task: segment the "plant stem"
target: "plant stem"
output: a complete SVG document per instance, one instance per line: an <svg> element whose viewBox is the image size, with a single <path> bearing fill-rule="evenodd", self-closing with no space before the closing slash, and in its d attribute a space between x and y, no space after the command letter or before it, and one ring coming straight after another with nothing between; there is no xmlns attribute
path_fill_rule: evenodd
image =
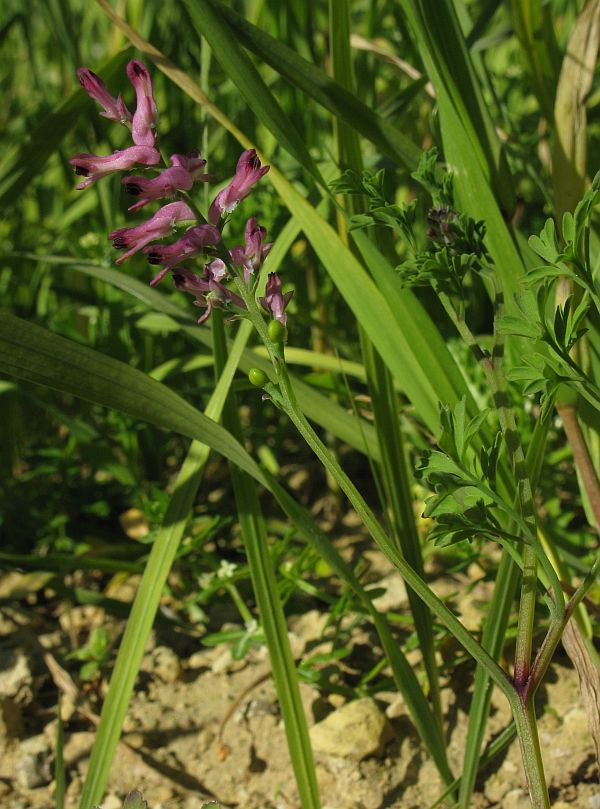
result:
<svg viewBox="0 0 600 809"><path fill-rule="evenodd" d="M532 666L526 692L528 696L533 695L539 686L549 666L556 647L560 641L567 623L574 611L594 582L600 569L600 558L597 558L591 569L586 576L569 601L563 615L554 618L540 649Z"/></svg>
<svg viewBox="0 0 600 809"><path fill-rule="evenodd" d="M531 799L532 809L550 809L550 803L546 784L537 728L533 696L513 706L513 715L520 744L523 762Z"/></svg>
<svg viewBox="0 0 600 809"><path fill-rule="evenodd" d="M265 526L254 482L245 472L230 463L230 471L239 520L255 596L269 653L274 684L280 704L290 756L295 775L302 809L319 809L320 801L315 767L309 735L301 699L296 668L290 648L285 617L279 594L273 563L268 546ZM216 373L225 362L227 350L222 311L216 310L212 313L213 345ZM235 396L230 390L223 412L223 425L239 442L243 440Z"/></svg>
<svg viewBox="0 0 600 809"><path fill-rule="evenodd" d="M275 369L279 390L273 383L266 386L266 391L288 415L311 449L336 480L365 526L379 547L396 567L408 585L412 588L476 661L484 666L493 680L512 703L516 696L514 688L505 673L497 663L481 646L450 610L404 559L352 482L315 432L298 406L285 363L282 346L270 340L264 320L258 309L253 295L239 278L237 287L247 306L250 319L264 342Z"/></svg>
<svg viewBox="0 0 600 809"><path fill-rule="evenodd" d="M532 489L513 411L510 405L503 373L500 364L503 354L503 344L497 341L491 354L482 350L463 318L459 317L448 295L438 290L439 298L462 338L472 351L482 367L490 386L515 480L517 504L532 542L523 546L523 564L513 680L517 698L510 700L521 748L523 764L528 784L533 809L549 809L550 805L539 742L533 698L533 692L529 692L534 620L537 589L537 531L535 509ZM555 590L555 598L559 607L553 618L558 625L565 615L562 590L553 568L549 565Z"/></svg>

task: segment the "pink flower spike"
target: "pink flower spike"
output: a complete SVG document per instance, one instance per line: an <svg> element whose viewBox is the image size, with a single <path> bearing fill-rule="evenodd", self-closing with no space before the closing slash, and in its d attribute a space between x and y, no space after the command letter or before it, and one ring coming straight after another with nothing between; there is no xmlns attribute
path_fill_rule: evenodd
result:
<svg viewBox="0 0 600 809"><path fill-rule="evenodd" d="M184 202L173 202L162 207L146 222L136 227L121 228L114 231L108 236L116 249L127 249L126 253L115 262L120 265L128 258L156 239L162 238L170 234L176 222L196 219L193 212Z"/></svg>
<svg viewBox="0 0 600 809"><path fill-rule="evenodd" d="M269 170L269 165L262 166L255 150L251 149L243 152L238 161L235 176L227 187L218 193L210 208L208 218L212 224L217 224L223 213L233 211L239 203L242 200L250 194L253 185L261 179Z"/></svg>
<svg viewBox="0 0 600 809"><path fill-rule="evenodd" d="M171 244L161 245L153 245L144 249L150 264L163 265L163 272L158 274L150 284L154 285L160 281L166 271L187 259L194 257L203 252L206 246L219 244L221 235L217 228L207 224L202 224L191 228L179 239Z"/></svg>
<svg viewBox="0 0 600 809"><path fill-rule="evenodd" d="M137 104L132 123L132 135L135 145L153 146L155 142L155 132L158 116L157 106L154 100L150 75L145 65L140 60L131 60L127 66L127 74L136 92Z"/></svg>
<svg viewBox="0 0 600 809"><path fill-rule="evenodd" d="M124 150L116 151L111 155L105 156L100 156L84 153L77 154L68 161L74 166L76 174L87 178L79 184L75 188L81 190L105 176L117 171L131 169L135 164L156 165L160 160L160 154L155 148L144 146L133 146Z"/></svg>
<svg viewBox="0 0 600 809"><path fill-rule="evenodd" d="M259 225L256 218L252 217L247 221L245 229L245 248L238 246L229 251L233 262L238 266L243 267L245 282L249 283L250 278L254 273L260 267L272 248L272 244L263 244L267 232L265 228Z"/></svg>
<svg viewBox="0 0 600 809"><path fill-rule="evenodd" d="M99 114L108 119L117 121L121 123L126 123L132 120L132 116L123 101L121 94L115 99L109 92L106 86L100 77L88 68L82 67L77 70L77 75L80 83L90 97L102 106L105 110Z"/></svg>
<svg viewBox="0 0 600 809"><path fill-rule="evenodd" d="M148 178L141 176L130 176L123 178L122 182L125 187L126 192L133 196L140 197L139 201L129 207L129 211L138 210L154 200L174 196L177 190L188 190L192 188L193 182L192 175L184 168L175 166L164 170L154 178Z"/></svg>
<svg viewBox="0 0 600 809"><path fill-rule="evenodd" d="M211 174L201 173L206 164L206 160L201 157L200 152L197 150L186 155L174 154L170 156L170 162L172 166L178 166L187 170L192 176L195 181L207 181L211 179Z"/></svg>

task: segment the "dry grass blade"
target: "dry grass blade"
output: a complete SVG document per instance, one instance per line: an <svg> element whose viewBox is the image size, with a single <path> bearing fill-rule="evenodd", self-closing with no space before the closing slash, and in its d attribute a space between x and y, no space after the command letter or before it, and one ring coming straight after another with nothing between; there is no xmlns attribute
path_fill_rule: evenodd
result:
<svg viewBox="0 0 600 809"><path fill-rule="evenodd" d="M417 81L422 78L422 73L412 65L389 50L376 42L353 32L350 38L350 43L353 48L370 52L376 54L413 80ZM427 82L423 88L428 95L432 98L436 97L435 90L431 82Z"/></svg>
<svg viewBox="0 0 600 809"><path fill-rule="evenodd" d="M562 65L557 90L554 110L555 124L555 135L553 153L553 178L556 206L556 218L560 222L564 212L573 210L584 191L586 172L587 146L587 118L586 103L592 87L600 42L600 0L589 0L580 14L571 32Z"/></svg>
<svg viewBox="0 0 600 809"><path fill-rule="evenodd" d="M572 619L566 626L562 639L562 643L578 674L580 689L587 714L588 724L594 743L598 765L600 768L600 674L592 659L580 630L576 622Z"/></svg>
<svg viewBox="0 0 600 809"><path fill-rule="evenodd" d="M141 36L121 17L117 14L106 0L95 0L114 24L129 40L132 44L151 59L161 71L194 100L205 108L213 118L232 134L245 149L256 147L251 142L219 108L203 93L198 84L192 81L187 74L172 62L157 48Z"/></svg>

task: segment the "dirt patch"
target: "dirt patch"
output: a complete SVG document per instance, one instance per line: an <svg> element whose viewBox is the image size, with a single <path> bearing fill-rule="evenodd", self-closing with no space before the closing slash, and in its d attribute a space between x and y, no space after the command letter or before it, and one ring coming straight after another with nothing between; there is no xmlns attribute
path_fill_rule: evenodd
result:
<svg viewBox="0 0 600 809"><path fill-rule="evenodd" d="M247 809L298 807L299 803L265 648L251 650L244 660L234 660L226 647L201 648L198 641L167 642L153 634L124 727L123 741L116 756L103 809L120 809L120 799L129 789L142 789L151 809L199 809L208 799ZM7 610L0 620L0 682L5 682L0 708L0 803L4 809L54 809L53 763L56 729L56 688L31 634L55 652L58 659L65 649L65 634L54 621ZM377 754L361 758L317 752L316 761L323 806L329 809L427 809L443 790L435 768L420 745L401 697L386 691L374 695L377 708L385 718L386 731ZM575 674L565 656L556 660L539 695L540 729L547 776L555 808L600 809L600 797L594 751ZM525 809L529 806L518 746L514 741L480 777L472 809ZM453 772L460 772L467 726L472 668L462 664L444 684L443 695L448 725L448 751ZM64 753L67 771L67 809L76 809L94 738L93 724L67 706ZM312 611L289 621L294 652L328 648L323 613ZM301 685L303 703L311 727L349 702L342 694L321 695L313 685ZM487 738L499 733L509 723L509 708L503 696L495 691ZM368 627L358 625L352 634L353 649L377 654L377 644ZM99 616L89 611L81 618L93 625ZM449 580L442 585L450 592L457 585ZM463 602L458 608L465 614L469 607Z"/></svg>

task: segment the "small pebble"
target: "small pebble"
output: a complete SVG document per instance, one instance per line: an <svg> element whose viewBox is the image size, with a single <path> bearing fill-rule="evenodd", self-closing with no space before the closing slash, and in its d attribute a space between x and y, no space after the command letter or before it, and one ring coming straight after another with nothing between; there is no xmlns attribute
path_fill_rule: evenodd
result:
<svg viewBox="0 0 600 809"><path fill-rule="evenodd" d="M164 646L157 646L152 653L153 668L153 672L162 682L169 683L173 683L180 679L181 673L181 664L178 656L171 648Z"/></svg>
<svg viewBox="0 0 600 809"><path fill-rule="evenodd" d="M53 777L50 756L50 750L46 739L42 734L25 740L20 746L20 756L15 766L15 774L18 785L26 789L33 789L47 785L51 782Z"/></svg>

